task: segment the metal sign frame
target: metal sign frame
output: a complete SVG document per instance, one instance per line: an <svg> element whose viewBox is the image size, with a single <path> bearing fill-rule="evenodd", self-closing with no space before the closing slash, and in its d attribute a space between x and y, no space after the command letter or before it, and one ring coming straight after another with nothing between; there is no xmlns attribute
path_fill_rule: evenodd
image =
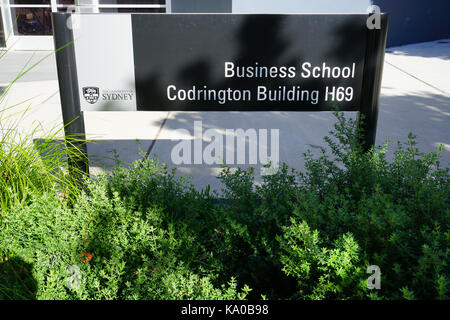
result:
<svg viewBox="0 0 450 320"><path fill-rule="evenodd" d="M69 159L69 169L77 168L77 172L81 171L89 174L85 136L85 130L83 113L81 110L76 57L73 44L74 38L72 30L67 27L67 20L71 13L53 13L53 24L55 48L57 48L56 58L62 111L65 135L74 138L67 140L68 146L78 150L78 155L71 155ZM360 109L357 113L357 122L363 133L362 141L365 152L375 145L380 93L388 26L388 14L380 14L381 28L366 29L366 45L362 84ZM372 14L367 14L367 19Z"/></svg>

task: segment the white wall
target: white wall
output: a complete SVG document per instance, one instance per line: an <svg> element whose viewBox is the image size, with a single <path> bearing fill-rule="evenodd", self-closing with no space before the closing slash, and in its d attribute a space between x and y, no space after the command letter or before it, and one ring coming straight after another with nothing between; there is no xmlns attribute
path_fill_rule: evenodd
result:
<svg viewBox="0 0 450 320"><path fill-rule="evenodd" d="M366 13L367 7L371 5L371 0L233 0L232 7L232 12L235 13Z"/></svg>
<svg viewBox="0 0 450 320"><path fill-rule="evenodd" d="M12 32L11 29L11 24L12 26L11 19L11 13L9 9L9 6L7 10L8 0L0 0L0 5L2 8L2 15L5 38L8 38L9 34Z"/></svg>

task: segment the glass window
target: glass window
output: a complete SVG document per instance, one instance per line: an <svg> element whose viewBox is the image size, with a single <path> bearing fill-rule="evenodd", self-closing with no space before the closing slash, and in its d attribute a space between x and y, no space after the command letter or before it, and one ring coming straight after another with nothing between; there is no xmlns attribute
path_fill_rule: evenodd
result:
<svg viewBox="0 0 450 320"><path fill-rule="evenodd" d="M14 35L52 35L51 8L11 8L11 13L13 18L16 21L14 31Z"/></svg>
<svg viewBox="0 0 450 320"><path fill-rule="evenodd" d="M50 5L51 1L49 0L9 0L10 2L10 4L17 5L38 5L42 4L46 5Z"/></svg>
<svg viewBox="0 0 450 320"><path fill-rule="evenodd" d="M99 4L111 4L130 5L135 5L154 4L165 4L165 0L99 0Z"/></svg>
<svg viewBox="0 0 450 320"><path fill-rule="evenodd" d="M108 13L112 13L116 12L121 13L165 13L165 8L100 8L100 12Z"/></svg>
<svg viewBox="0 0 450 320"><path fill-rule="evenodd" d="M6 45L6 37L3 23L2 18L2 9L0 6L0 48L5 47Z"/></svg>

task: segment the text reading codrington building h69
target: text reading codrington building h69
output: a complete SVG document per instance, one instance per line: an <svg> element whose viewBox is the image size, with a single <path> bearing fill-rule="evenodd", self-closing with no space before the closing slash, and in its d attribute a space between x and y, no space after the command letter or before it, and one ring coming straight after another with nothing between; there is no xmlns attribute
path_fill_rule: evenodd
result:
<svg viewBox="0 0 450 320"><path fill-rule="evenodd" d="M219 89L209 87L206 84L201 86L194 85L189 88L180 88L173 84L167 85L167 98L172 101L214 101L220 104L224 104L230 101L271 101L308 102L312 104L318 104L321 94L318 90L304 89L300 80L297 85L280 85L275 88L269 88L263 85L258 85L254 88L242 89L237 89L228 87ZM224 78L229 79L235 78L258 79L293 79L297 78L304 79L346 79L355 77L355 73L356 63L346 66L331 66L324 62L319 65L314 65L309 62L301 63L299 70L294 66L262 66L256 61L254 65L248 66L238 66L231 62L224 62ZM336 88L332 88L326 87L323 96L324 101L333 100L336 95ZM342 100L351 101L353 98L353 87L347 87L342 93Z"/></svg>

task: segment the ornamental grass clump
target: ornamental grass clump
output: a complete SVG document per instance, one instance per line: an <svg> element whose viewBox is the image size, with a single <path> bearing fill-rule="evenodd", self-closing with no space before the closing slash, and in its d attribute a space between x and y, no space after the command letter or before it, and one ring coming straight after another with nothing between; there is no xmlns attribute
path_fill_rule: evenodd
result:
<svg viewBox="0 0 450 320"><path fill-rule="evenodd" d="M0 209L2 213L7 213L10 207L18 203L26 203L33 194L40 194L44 192L55 192L67 199L73 198L78 192L79 187L72 177L76 174L83 175L75 168L69 173L67 162L69 158L79 154L74 148L65 148L68 141L73 145L76 139L69 137L65 137L62 129L55 129L45 132L40 124L35 122L25 129L21 129L21 122L27 115L31 106L32 98L13 105L8 105L7 98L9 91L17 82L21 78L34 68L49 55L32 64L33 54L19 74L6 86L0 89ZM0 59L4 57L7 51L2 51Z"/></svg>

